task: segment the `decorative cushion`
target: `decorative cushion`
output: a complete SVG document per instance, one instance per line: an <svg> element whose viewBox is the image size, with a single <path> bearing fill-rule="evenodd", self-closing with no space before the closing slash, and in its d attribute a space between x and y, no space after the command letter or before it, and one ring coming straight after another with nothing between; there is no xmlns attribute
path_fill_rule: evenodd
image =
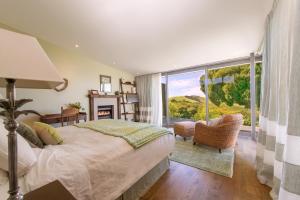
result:
<svg viewBox="0 0 300 200"><path fill-rule="evenodd" d="M208 126L212 126L210 127L216 126L222 123L222 118L215 118L217 119L213 119L208 122Z"/></svg>
<svg viewBox="0 0 300 200"><path fill-rule="evenodd" d="M0 186L8 182L8 172L1 169L0 170Z"/></svg>
<svg viewBox="0 0 300 200"><path fill-rule="evenodd" d="M222 118L222 123L230 123L235 122L241 120L242 120L242 115L240 114L225 114L227 115L223 115Z"/></svg>
<svg viewBox="0 0 300 200"><path fill-rule="evenodd" d="M18 155L18 161L17 165L18 175L21 176L27 173L30 168L36 163L37 159L37 158L33 150L25 139L21 136L17 134ZM7 136L8 132L5 128L3 122L3 121L0 117L0 168L3 170L8 171L8 141Z"/></svg>
<svg viewBox="0 0 300 200"><path fill-rule="evenodd" d="M27 141L31 143L37 147L42 148L44 147L43 143L37 135L37 133L29 126L23 123L20 123L16 131L27 140Z"/></svg>
<svg viewBox="0 0 300 200"><path fill-rule="evenodd" d="M34 122L33 127L39 137L43 142L44 144L49 145L54 145L61 144L63 143L63 139L61 137L58 131L53 127L47 124L40 122Z"/></svg>

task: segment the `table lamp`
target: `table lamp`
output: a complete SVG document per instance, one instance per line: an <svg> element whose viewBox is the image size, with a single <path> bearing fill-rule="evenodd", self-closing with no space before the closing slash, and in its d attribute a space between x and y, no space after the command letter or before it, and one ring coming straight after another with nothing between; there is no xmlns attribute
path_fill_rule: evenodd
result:
<svg viewBox="0 0 300 200"><path fill-rule="evenodd" d="M63 81L55 67L46 54L36 39L30 36L13 32L0 28L0 87L6 87L6 99L0 99L0 116L4 117L4 121L5 127L8 131L8 157L9 167L8 165L9 173L9 200L18 200L23 199L23 195L19 191L17 172L17 139L16 130L18 125L16 119L20 114L37 113L37 112L30 110L19 111L18 109L28 102L33 101L30 99L24 99L16 100L16 93L15 88L26 88L51 89L62 83Z"/></svg>

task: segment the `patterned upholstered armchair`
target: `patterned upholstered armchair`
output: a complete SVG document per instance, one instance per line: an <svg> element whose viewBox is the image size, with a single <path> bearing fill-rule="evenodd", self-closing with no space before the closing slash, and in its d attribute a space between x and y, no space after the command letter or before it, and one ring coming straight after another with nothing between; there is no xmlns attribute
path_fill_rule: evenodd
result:
<svg viewBox="0 0 300 200"><path fill-rule="evenodd" d="M230 148L235 146L240 129L240 128L243 123L243 116L240 114L232 114L230 115L224 115L220 118L212 120L208 125L206 125L200 122L197 122L195 127L194 144L202 144L218 148L220 153L222 149Z"/></svg>

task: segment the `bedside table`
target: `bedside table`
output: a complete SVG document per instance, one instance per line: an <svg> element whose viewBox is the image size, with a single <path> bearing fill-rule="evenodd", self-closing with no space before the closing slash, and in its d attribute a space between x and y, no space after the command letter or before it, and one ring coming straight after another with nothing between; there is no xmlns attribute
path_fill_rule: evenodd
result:
<svg viewBox="0 0 300 200"><path fill-rule="evenodd" d="M24 200L76 200L70 192L57 180L55 181L50 183L43 186L24 195Z"/></svg>

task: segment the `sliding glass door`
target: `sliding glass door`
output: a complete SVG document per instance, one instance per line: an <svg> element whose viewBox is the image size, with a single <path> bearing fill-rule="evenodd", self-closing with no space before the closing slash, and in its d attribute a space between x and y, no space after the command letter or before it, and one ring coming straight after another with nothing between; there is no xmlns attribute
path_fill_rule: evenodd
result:
<svg viewBox="0 0 300 200"><path fill-rule="evenodd" d="M251 116L252 112L257 117L255 126L258 122L260 94L261 63L256 63L254 76L252 80L255 80L256 91L255 92L255 100L256 104L255 109L251 110L251 81L250 64L238 64L226 66L226 65L215 67L211 66L201 67L195 70L189 71L184 71L176 73L173 72L164 74L162 81L163 87L164 125L168 126L172 126L174 122L186 120L196 121L200 120L206 122L212 119L220 117L225 114L230 114L241 113L244 118L243 130L251 130Z"/></svg>
<svg viewBox="0 0 300 200"><path fill-rule="evenodd" d="M163 92L163 96L168 96L164 106L165 106L166 114L165 116L168 116L168 123L173 124L174 122L190 120L192 121L199 120L205 120L205 105L206 97L204 92L200 88L200 78L205 75L205 70L192 71L194 72L180 73L167 76L167 86L162 86L168 89ZM162 82L166 82L166 77L163 77ZM165 124L167 121L165 119Z"/></svg>
<svg viewBox="0 0 300 200"><path fill-rule="evenodd" d="M216 69L214 68L208 70L208 89L209 111L208 113L209 119L217 118L225 114L234 114L239 113L243 115L244 121L244 126L251 126L250 91L250 67L249 63L244 65L234 66L219 68ZM202 80L201 83L202 88L204 88L204 80Z"/></svg>

